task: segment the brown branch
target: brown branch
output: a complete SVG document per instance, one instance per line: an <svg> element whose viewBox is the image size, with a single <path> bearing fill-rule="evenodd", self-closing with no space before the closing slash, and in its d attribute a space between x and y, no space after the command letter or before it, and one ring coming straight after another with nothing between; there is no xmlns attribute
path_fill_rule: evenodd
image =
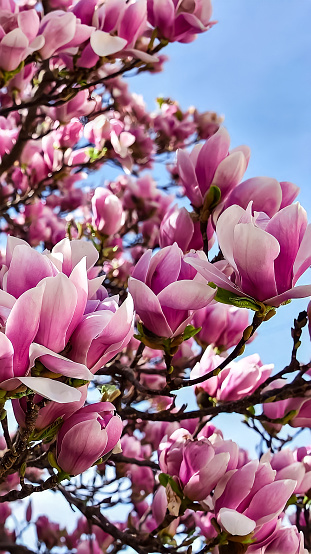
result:
<svg viewBox="0 0 311 554"><path fill-rule="evenodd" d="M133 464L139 466L145 467L149 467L154 470L157 471L160 469L158 464L150 460L139 460L135 458L124 456L121 454L114 454L109 458L109 462L111 461L115 463L120 463Z"/></svg>
<svg viewBox="0 0 311 554"><path fill-rule="evenodd" d="M58 474L54 474L40 485L36 486L28 484L24 484L20 490L12 490L5 494L0 497L0 504L4 502L10 502L23 499L29 496L34 493L41 492L55 488L58 483Z"/></svg>

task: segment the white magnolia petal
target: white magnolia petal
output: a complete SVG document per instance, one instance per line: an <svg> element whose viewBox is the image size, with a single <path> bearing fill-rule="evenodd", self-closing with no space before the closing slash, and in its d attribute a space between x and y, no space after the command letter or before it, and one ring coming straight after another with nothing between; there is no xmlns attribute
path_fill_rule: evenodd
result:
<svg viewBox="0 0 311 554"><path fill-rule="evenodd" d="M35 392L46 398L59 403L65 403L79 401L81 397L81 393L79 390L64 383L51 379L39 377L20 377L19 380L25 385Z"/></svg>
<svg viewBox="0 0 311 554"><path fill-rule="evenodd" d="M103 31L97 30L92 33L90 39L90 43L92 48L97 55L101 57L110 55L120 51L126 46L127 42L126 40L119 37L113 36Z"/></svg>
<svg viewBox="0 0 311 554"><path fill-rule="evenodd" d="M221 508L218 517L218 521L224 529L224 530L232 535L245 536L249 534L254 530L256 526L256 522L252 520L243 514L240 513L235 510L226 508Z"/></svg>

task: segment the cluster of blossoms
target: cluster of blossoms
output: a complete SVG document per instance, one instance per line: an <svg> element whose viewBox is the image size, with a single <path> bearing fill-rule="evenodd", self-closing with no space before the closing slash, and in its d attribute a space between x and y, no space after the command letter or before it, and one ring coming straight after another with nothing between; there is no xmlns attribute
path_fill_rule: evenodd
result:
<svg viewBox="0 0 311 554"><path fill-rule="evenodd" d="M289 447L281 432L283 428L311 428L310 365L297 360L304 327L308 324L311 336L311 302L295 321L292 329L293 347L290 363L275 375L273 363L262 363L259 353L243 352L255 340L257 329L293 299L311 296L311 285L297 283L311 265L311 229L305 209L296 200L299 190L295 184L268 177L245 178L251 151L244 145L232 148L222 117L211 111L184 110L171 98L158 98L157 111L149 112L142 97L131 92L122 74L161 71L168 58L162 51L169 42L188 43L213 26L211 0L0 0L0 233L7 245L0 255L0 414L3 434L0 438L0 551L16 552L26 526L35 526L40 551L63 548L82 554L115 553L127 545L140 554L194 552L217 554L306 554L311 548L309 509L311 498L311 446ZM83 514L72 531L43 515L33 518L32 500L25 505L24 525L20 529L10 502L54 488ZM244 422L261 436L260 455L255 460L213 424L217 415L235 412L245 418ZM164 185L150 172L164 159L167 171ZM106 509L121 505L129 507L113 524ZM123 173L110 175L109 165Z"/></svg>

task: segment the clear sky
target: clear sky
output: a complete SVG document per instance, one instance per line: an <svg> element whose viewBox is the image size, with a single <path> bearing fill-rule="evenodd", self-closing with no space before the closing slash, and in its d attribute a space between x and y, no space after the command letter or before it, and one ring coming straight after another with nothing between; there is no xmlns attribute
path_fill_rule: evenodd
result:
<svg viewBox="0 0 311 554"><path fill-rule="evenodd" d="M311 0L213 0L213 18L219 22L210 31L199 36L195 42L186 45L175 43L166 49L170 59L163 73L150 76L146 74L131 80L131 86L144 95L149 107L153 107L155 96L161 94L177 99L184 108L194 104L202 111L210 109L225 115L225 124L231 134L233 147L246 142L251 147L252 153L248 176L267 175L283 180L291 180L302 188L300 200L311 214L311 157L310 153L311 141L311 35L310 31L311 11Z"/></svg>

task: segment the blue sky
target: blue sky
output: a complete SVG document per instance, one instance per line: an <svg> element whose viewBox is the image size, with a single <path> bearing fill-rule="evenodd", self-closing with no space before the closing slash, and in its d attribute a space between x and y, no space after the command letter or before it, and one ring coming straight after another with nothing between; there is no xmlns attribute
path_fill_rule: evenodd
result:
<svg viewBox="0 0 311 554"><path fill-rule="evenodd" d="M311 74L310 70L311 36L310 32L311 0L213 0L214 11L213 18L219 22L210 31L199 36L195 42L186 45L175 43L165 50L171 58L162 74L144 75L130 80L131 86L144 95L149 107L153 108L155 95L170 96L178 100L184 108L194 104L202 111L210 109L225 115L225 124L231 134L233 147L246 142L251 147L252 153L248 176L267 175L283 180L290 180L302 187L300 202L311 212L310 180L311 176Z"/></svg>

